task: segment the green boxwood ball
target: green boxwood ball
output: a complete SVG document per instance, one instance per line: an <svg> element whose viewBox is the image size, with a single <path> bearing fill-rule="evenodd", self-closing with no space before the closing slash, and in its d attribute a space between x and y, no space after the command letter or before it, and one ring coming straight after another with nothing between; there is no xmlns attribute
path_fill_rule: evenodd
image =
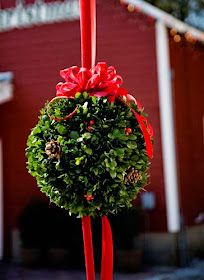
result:
<svg viewBox="0 0 204 280"><path fill-rule="evenodd" d="M143 135L136 119L129 107L117 98L113 104L105 97L98 98L94 96L90 96L85 92L83 93L77 93L73 99L63 98L59 98L48 104L42 109L38 124L32 130L28 138L26 153L28 161L28 169L31 175L35 177L40 190L48 196L52 202L59 206L68 210L72 214L76 214L79 218L86 215L95 216L99 216L117 212L122 208L132 206L132 201L137 195L140 189L146 184L148 175L149 161L147 154ZM76 114L66 120L66 116L77 109ZM132 107L136 110L139 115L143 114L134 103Z"/></svg>

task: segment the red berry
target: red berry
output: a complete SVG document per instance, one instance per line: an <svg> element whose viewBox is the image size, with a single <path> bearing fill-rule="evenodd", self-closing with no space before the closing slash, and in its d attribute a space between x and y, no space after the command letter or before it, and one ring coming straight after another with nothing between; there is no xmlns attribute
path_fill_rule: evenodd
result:
<svg viewBox="0 0 204 280"><path fill-rule="evenodd" d="M125 128L125 132L127 136L128 135L132 133L132 129L130 128Z"/></svg>
<svg viewBox="0 0 204 280"><path fill-rule="evenodd" d="M89 201L93 200L95 198L91 195L85 195L86 200Z"/></svg>
<svg viewBox="0 0 204 280"><path fill-rule="evenodd" d="M87 129L88 131L92 131L93 130L92 126L88 126Z"/></svg>
<svg viewBox="0 0 204 280"><path fill-rule="evenodd" d="M94 125L95 122L92 118L92 121L91 119L89 123L91 126Z"/></svg>

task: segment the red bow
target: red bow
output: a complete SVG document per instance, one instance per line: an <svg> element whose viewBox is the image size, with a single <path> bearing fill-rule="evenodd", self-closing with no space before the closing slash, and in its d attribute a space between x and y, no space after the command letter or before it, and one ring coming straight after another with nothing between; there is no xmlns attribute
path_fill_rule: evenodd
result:
<svg viewBox="0 0 204 280"><path fill-rule="evenodd" d="M60 71L60 75L64 78L66 82L65 83L59 82L56 87L57 91L57 96L61 96L74 97L77 92L81 92L86 91L90 93L94 93L94 95L98 97L107 96L107 95L116 97L120 95L121 96L127 96L128 94L126 89L120 87L123 81L121 76L117 75L114 66L107 67L107 63L101 62L91 69L88 69L83 67L79 68L78 66L73 66L69 68Z"/></svg>
<svg viewBox="0 0 204 280"><path fill-rule="evenodd" d="M152 128L145 117L139 114L131 107L130 102L132 102L136 104L139 110L142 110L142 106L140 104L132 95L128 94L127 90L121 87L123 81L121 76L117 75L115 68L112 66L107 67L107 65L105 62L101 62L91 69L75 66L62 70L60 72L61 77L65 79L66 82L61 82L57 84L56 89L57 91L56 96L61 97L74 98L77 92L82 92L87 91L90 96L103 97L107 97L109 102L114 102L115 98L119 98L123 102L129 107L135 116L139 124L141 130L143 134L146 146L146 151L148 156L152 159L153 155L152 140L153 132Z"/></svg>

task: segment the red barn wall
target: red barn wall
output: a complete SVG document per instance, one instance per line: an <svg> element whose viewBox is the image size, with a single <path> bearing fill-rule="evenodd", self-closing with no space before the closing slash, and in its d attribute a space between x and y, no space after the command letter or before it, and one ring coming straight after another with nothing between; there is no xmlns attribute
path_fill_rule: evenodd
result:
<svg viewBox="0 0 204 280"><path fill-rule="evenodd" d="M16 226L18 217L22 210L32 197L43 197L36 186L36 181L27 173L25 155L26 140L31 128L36 124L39 111L46 101L52 98L55 94L55 85L60 79L59 70L71 65L80 65L80 38L79 21L58 23L0 33L0 71L12 71L14 75L14 82L15 90L13 100L0 106L0 136L3 140L4 158L4 186L5 208L5 234L8 243L11 229ZM107 0L105 5L103 1L98 1L98 14L97 23L98 39L97 60L106 62L115 66L124 79L124 86L144 105L148 113L155 132L154 158L151 169L151 184L146 188L155 192L156 196L156 209L150 213L150 231L161 231L166 229L164 190L160 136L159 113L155 48L155 33L154 24L150 24L143 17L131 14L121 7L118 3L111 0Z"/></svg>
<svg viewBox="0 0 204 280"><path fill-rule="evenodd" d="M173 71L173 85L175 110L176 138L179 175L180 191L181 213L187 226L195 224L195 219L199 213L204 213L204 193L203 189L204 185L204 137L203 133L204 99L204 85L203 80L204 58L204 46L198 45L200 44L193 45L184 41L184 40L180 43L175 43L171 38L170 43L171 66Z"/></svg>

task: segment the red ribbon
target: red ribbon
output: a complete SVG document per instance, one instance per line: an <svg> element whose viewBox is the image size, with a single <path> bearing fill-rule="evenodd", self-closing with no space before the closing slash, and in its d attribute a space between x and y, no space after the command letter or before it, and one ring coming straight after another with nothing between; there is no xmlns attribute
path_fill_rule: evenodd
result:
<svg viewBox="0 0 204 280"><path fill-rule="evenodd" d="M80 7L80 19L81 39L81 58L82 66L85 67L90 68L94 66L95 65L96 49L96 0L81 0L79 1Z"/></svg>
<svg viewBox="0 0 204 280"><path fill-rule="evenodd" d="M101 271L101 275L100 280L112 280L113 278L113 247L112 234L111 227L109 223L108 218L105 216L103 216L102 219L102 254Z"/></svg>
<svg viewBox="0 0 204 280"><path fill-rule="evenodd" d="M113 247L112 234L111 227L108 220L107 216L103 216L102 219L102 250L101 271L100 280L112 280L113 278ZM92 238L91 221L90 216L84 216L82 219L82 226L84 245L85 264L86 268L86 279L89 280L95 280L94 264L93 249Z"/></svg>
<svg viewBox="0 0 204 280"><path fill-rule="evenodd" d="M95 280L94 260L93 253L92 234L91 227L91 223L90 216L84 216L82 219L82 229L83 233L84 249L85 260L86 274L86 279L89 280Z"/></svg>
<svg viewBox="0 0 204 280"><path fill-rule="evenodd" d="M79 0L80 8L80 16L81 38L81 57L82 67L80 72L78 66L75 66L61 71L62 78L65 78L66 83L59 83L57 86L57 96L61 96L74 97L80 86L84 86L85 76L90 71L83 71L82 69L92 68L95 64L96 44L96 0ZM82 217L82 225L84 245L85 262L86 272L86 280L95 280L94 262L93 253L92 236L91 227L90 216Z"/></svg>
<svg viewBox="0 0 204 280"><path fill-rule="evenodd" d="M147 119L143 116L138 114L135 110L131 108L131 110L135 116L139 124L141 130L143 134L144 139L146 144L146 152L150 159L151 158L153 157L153 149L151 137L153 136L153 130L151 126L147 121Z"/></svg>

